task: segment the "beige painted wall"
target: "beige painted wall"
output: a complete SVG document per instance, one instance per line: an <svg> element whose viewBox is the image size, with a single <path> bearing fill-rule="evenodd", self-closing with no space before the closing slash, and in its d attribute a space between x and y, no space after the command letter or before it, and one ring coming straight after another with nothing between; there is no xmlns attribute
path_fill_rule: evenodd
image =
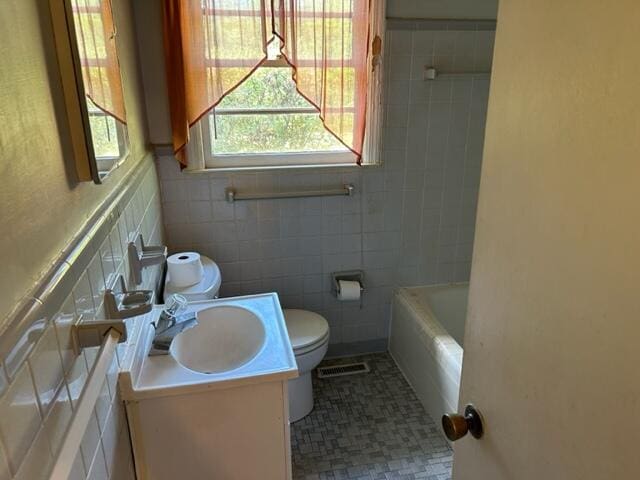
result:
<svg viewBox="0 0 640 480"><path fill-rule="evenodd" d="M640 429L640 377L638 373L640 326L640 135L640 50L638 39L640 4L637 0L513 0L501 2L496 37L467 324L461 405L473 401L485 416L486 435L480 442L467 437L455 444L454 479L504 480L573 479L587 480L640 478Z"/></svg>
<svg viewBox="0 0 640 480"><path fill-rule="evenodd" d="M68 153L67 136L61 119L56 116L62 114L63 98L58 76L47 0L3 0L0 5L0 216L2 227L0 238L0 324L18 302L34 285L85 221L134 166L147 155L144 109L136 56L135 37L129 0L114 0L113 6L119 33L119 45L131 46L120 54L131 143L131 156L101 187L90 183L77 184L73 179L73 165Z"/></svg>
<svg viewBox="0 0 640 480"><path fill-rule="evenodd" d="M391 17L422 18L476 19L496 19L498 0L387 0L387 15Z"/></svg>
<svg viewBox="0 0 640 480"><path fill-rule="evenodd" d="M150 142L155 145L171 144L172 140L169 105L165 72L163 45L163 35L161 1L157 0L135 0L133 8L137 34L138 48L141 53L140 63L144 86L144 92L146 103Z"/></svg>

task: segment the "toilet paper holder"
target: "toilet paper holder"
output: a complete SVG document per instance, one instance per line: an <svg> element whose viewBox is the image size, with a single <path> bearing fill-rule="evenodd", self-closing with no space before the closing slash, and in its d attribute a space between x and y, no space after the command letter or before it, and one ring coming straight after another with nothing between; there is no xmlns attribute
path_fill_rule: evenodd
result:
<svg viewBox="0 0 640 480"><path fill-rule="evenodd" d="M365 288L364 281L364 272L361 270L351 270L353 271L332 272L332 292L337 298L340 291L339 281L357 281L360 285L360 293L364 292Z"/></svg>

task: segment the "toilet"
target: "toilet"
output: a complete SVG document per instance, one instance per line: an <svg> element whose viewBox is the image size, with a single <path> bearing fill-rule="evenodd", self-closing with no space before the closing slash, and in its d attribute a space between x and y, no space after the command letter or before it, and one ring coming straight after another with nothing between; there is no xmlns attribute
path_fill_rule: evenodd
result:
<svg viewBox="0 0 640 480"><path fill-rule="evenodd" d="M298 309L284 309L283 311L291 345L294 353L299 374L297 378L288 381L289 406L290 422L295 422L303 418L310 413L314 405L311 371L322 361L327 351L329 340L329 325L324 317L314 312ZM200 282L194 285L186 287L177 287L172 284L168 273L165 280L164 295L165 302L174 294L179 294L183 296L190 302L217 298L222 280L220 271L216 263L208 257L200 256L203 267L203 276Z"/></svg>
<svg viewBox="0 0 640 480"><path fill-rule="evenodd" d="M288 381L289 407L290 421L294 422L303 418L310 413L314 406L311 372L323 359L327 351L329 340L329 326L327 320L319 314L307 310L291 309L284 309L285 321L298 368L299 377Z"/></svg>

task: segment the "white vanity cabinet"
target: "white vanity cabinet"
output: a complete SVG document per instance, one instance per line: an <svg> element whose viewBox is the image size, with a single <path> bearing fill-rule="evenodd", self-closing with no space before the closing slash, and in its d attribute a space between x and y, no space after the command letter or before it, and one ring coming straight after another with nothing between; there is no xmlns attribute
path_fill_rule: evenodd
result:
<svg viewBox="0 0 640 480"><path fill-rule="evenodd" d="M291 479L291 463L287 381L297 375L297 368L276 294L266 294L245 297L193 303L189 307L202 313L214 306L237 306L248 309L261 319L265 329L264 344L254 358L238 368L213 374L198 373L182 366L171 354L151 357L147 356L155 330L148 324L127 354L119 380L122 397L125 401L132 439L138 480L282 480Z"/></svg>
<svg viewBox="0 0 640 480"><path fill-rule="evenodd" d="M181 395L151 398L127 402L127 412L130 423L138 480L214 479L227 480L279 480L291 478L290 443L286 381L275 381Z"/></svg>

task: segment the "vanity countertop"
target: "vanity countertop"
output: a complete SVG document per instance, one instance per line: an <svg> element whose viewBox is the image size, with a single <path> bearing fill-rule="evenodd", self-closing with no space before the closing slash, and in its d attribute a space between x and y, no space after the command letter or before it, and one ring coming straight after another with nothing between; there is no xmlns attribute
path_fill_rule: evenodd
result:
<svg viewBox="0 0 640 480"><path fill-rule="evenodd" d="M153 311L136 319L137 326L121 363L119 383L123 400L135 400L163 396L179 395L223 388L295 378L298 374L295 358L289 339L282 310L276 293L261 294L195 302L190 303L187 311L196 312L218 306L240 307L249 310L261 319L265 330L264 344L256 355L246 363L235 369L219 373L208 374L196 372L181 365L172 355L148 356L155 330L152 323L157 320L164 306L155 306Z"/></svg>

